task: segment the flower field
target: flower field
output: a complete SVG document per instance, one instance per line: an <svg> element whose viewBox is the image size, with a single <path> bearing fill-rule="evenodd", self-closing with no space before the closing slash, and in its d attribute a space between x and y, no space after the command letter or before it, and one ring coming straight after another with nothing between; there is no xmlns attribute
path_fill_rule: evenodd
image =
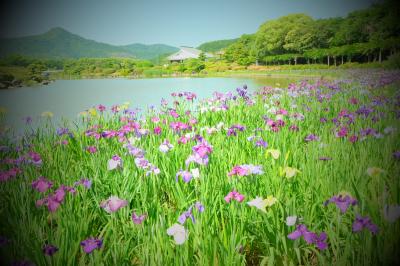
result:
<svg viewBox="0 0 400 266"><path fill-rule="evenodd" d="M370 71L361 73L354 72L350 79L336 80L303 81L285 88L264 87L250 94L245 86L226 94L216 92L210 99L199 100L193 92L176 92L172 103L162 99L160 108L150 108L144 112L137 112L126 104L107 107L100 104L83 112L79 123L68 122L55 128L50 124L52 113L43 114L40 128L27 130L23 137L12 137L4 132L1 139L0 200L0 255L4 265L386 265L396 264L400 247L400 124L400 107L399 72Z"/></svg>

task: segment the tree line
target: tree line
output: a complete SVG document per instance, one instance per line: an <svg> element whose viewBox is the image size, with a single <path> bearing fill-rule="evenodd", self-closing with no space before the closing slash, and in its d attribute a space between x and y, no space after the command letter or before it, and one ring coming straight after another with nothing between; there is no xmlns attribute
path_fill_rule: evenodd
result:
<svg viewBox="0 0 400 266"><path fill-rule="evenodd" d="M241 65L260 64L270 64L325 63L329 65L336 65L354 61L359 62L380 62L392 55L400 48L400 25L398 21L400 10L395 0L388 0L374 4L366 9L352 12L345 19L341 17L315 20L306 14L292 14L268 21L262 24L256 33L242 35L237 41L226 48L224 58L229 62L235 62Z"/></svg>

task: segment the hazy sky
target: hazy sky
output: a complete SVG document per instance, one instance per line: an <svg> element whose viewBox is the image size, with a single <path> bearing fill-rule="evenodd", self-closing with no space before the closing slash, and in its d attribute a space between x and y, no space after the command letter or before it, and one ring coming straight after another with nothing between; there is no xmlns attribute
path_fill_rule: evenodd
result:
<svg viewBox="0 0 400 266"><path fill-rule="evenodd" d="M207 41L222 39L235 38L245 33L254 33L264 21L292 13L305 13L317 18L344 16L351 11L367 7L374 1L370 0L229 0L157 0L96 0L15 0L1 4L1 20L0 38L39 34L45 32L53 27L62 27L83 37L106 43L121 45L139 42L147 44L162 43L178 46L183 45L195 46Z"/></svg>

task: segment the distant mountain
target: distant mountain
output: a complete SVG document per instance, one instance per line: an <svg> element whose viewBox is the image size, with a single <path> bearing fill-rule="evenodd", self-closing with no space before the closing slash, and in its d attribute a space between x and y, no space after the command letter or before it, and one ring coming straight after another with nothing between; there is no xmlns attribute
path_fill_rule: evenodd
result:
<svg viewBox="0 0 400 266"><path fill-rule="evenodd" d="M86 39L80 36L58 27L54 28L43 34L18 38L0 39L0 56L4 56L12 54L19 54L33 57L48 58L73 58L92 57L96 58L109 57L126 57L142 59L153 59L165 54L173 53L179 50L178 48L162 44L147 45L141 44L134 44L123 46L117 46Z"/></svg>
<svg viewBox="0 0 400 266"><path fill-rule="evenodd" d="M205 42L196 48L205 52L216 52L222 49L227 47L238 40L238 38L236 39L232 39L220 40L208 42Z"/></svg>
<svg viewBox="0 0 400 266"><path fill-rule="evenodd" d="M128 45L124 46L120 46L123 48L136 56L136 57L144 59L153 59L161 55L170 54L177 52L179 49L175 47L170 46L163 44L156 44L148 45L137 43Z"/></svg>

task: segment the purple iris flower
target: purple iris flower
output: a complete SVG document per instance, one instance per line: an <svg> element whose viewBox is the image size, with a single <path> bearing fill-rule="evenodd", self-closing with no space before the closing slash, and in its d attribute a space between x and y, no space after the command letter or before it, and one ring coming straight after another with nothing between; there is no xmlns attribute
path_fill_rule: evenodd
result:
<svg viewBox="0 0 400 266"><path fill-rule="evenodd" d="M48 256L53 256L58 250L59 249L55 246L50 244L46 245L42 248L43 253Z"/></svg>
<svg viewBox="0 0 400 266"><path fill-rule="evenodd" d="M308 244L314 244L316 245L318 249L323 250L327 248L327 242L326 244L327 237L326 233L322 232L319 236L315 233L308 230L306 226L304 224L301 224L297 225L296 230L289 234L287 238L294 240L300 238L302 235L304 239Z"/></svg>
<svg viewBox="0 0 400 266"><path fill-rule="evenodd" d="M168 101L166 99L162 98L161 101L161 105L163 106L167 106L168 105Z"/></svg>
<svg viewBox="0 0 400 266"><path fill-rule="evenodd" d="M57 135L60 136L65 135L69 133L69 129L67 128L57 128L56 131Z"/></svg>
<svg viewBox="0 0 400 266"><path fill-rule="evenodd" d="M309 135L305 137L305 141L309 142L314 141L318 141L319 139L319 137L313 134L309 134Z"/></svg>
<svg viewBox="0 0 400 266"><path fill-rule="evenodd" d="M331 157L323 156L324 157L319 157L319 160L324 161L328 161L333 159Z"/></svg>
<svg viewBox="0 0 400 266"><path fill-rule="evenodd" d="M204 137L199 134L196 134L194 137L194 141L195 139L197 143L202 142L203 142L204 139L205 141Z"/></svg>
<svg viewBox="0 0 400 266"><path fill-rule="evenodd" d="M341 213L345 213L350 205L354 206L358 203L357 200L348 195L337 195L339 196L334 196L332 197L323 204L326 206L330 203L335 203L338 208L340 209Z"/></svg>
<svg viewBox="0 0 400 266"><path fill-rule="evenodd" d="M26 124L31 124L33 120L32 117L28 116L24 118Z"/></svg>
<svg viewBox="0 0 400 266"><path fill-rule="evenodd" d="M256 141L255 144L256 147L261 147L266 148L268 147L268 143L262 139L260 139Z"/></svg>
<svg viewBox="0 0 400 266"><path fill-rule="evenodd" d="M126 109L125 111L124 109L124 114L128 114L129 116L134 117L136 114L135 110L130 109Z"/></svg>
<svg viewBox="0 0 400 266"><path fill-rule="evenodd" d="M1 236L0 237L0 247L2 247L6 245L11 242L7 237Z"/></svg>
<svg viewBox="0 0 400 266"><path fill-rule="evenodd" d="M28 152L28 157L29 155L30 159L28 159L28 161L37 166L41 166L42 164L42 160L40 154L39 154L35 152L32 151Z"/></svg>
<svg viewBox="0 0 400 266"><path fill-rule="evenodd" d="M204 205L201 204L201 202L196 202L194 206L195 206L195 207L200 213L204 212Z"/></svg>
<svg viewBox="0 0 400 266"><path fill-rule="evenodd" d="M84 252L88 254L92 252L96 249L100 249L101 248L103 243L102 240L94 238L91 237L81 242L80 244L83 248Z"/></svg>
<svg viewBox="0 0 400 266"><path fill-rule="evenodd" d="M353 232L358 232L366 228L373 234L377 234L379 230L378 226L374 224L368 216L363 217L359 215L357 215L355 220L353 223L352 228Z"/></svg>
<svg viewBox="0 0 400 266"><path fill-rule="evenodd" d="M161 173L159 172L161 172L159 168L149 163L149 169L150 170L146 171L146 176L147 176L153 173L153 174L157 175Z"/></svg>
<svg viewBox="0 0 400 266"><path fill-rule="evenodd" d="M359 108L356 112L356 114L361 115L359 116L364 116L365 118L369 116L368 115L374 111L374 109L370 107L363 106Z"/></svg>
<svg viewBox="0 0 400 266"><path fill-rule="evenodd" d="M178 222L183 225L187 219L188 218L190 218L191 219L193 223L195 223L195 219L193 213L193 208L198 209L196 210L200 213L204 212L204 207L200 202L196 202L196 203L190 206L188 210L182 213L178 218Z"/></svg>
<svg viewBox="0 0 400 266"><path fill-rule="evenodd" d="M299 238L305 234L310 233L310 232L304 224L299 224L298 226L297 224L296 230L289 234L288 237L289 239L294 240L298 239Z"/></svg>
<svg viewBox="0 0 400 266"><path fill-rule="evenodd" d="M134 160L137 167L145 169L149 167L149 161L143 157L139 158L135 158L135 160Z"/></svg>
<svg viewBox="0 0 400 266"><path fill-rule="evenodd" d="M239 96L246 100L250 99L249 98L247 95L247 86L245 85L244 84L243 88L237 88L236 90Z"/></svg>
<svg viewBox="0 0 400 266"><path fill-rule="evenodd" d="M83 185L85 188L90 189L92 184L92 181L88 179L82 179L74 183L74 186Z"/></svg>
<svg viewBox="0 0 400 266"><path fill-rule="evenodd" d="M184 224L187 218L191 218L192 222L195 223L195 220L191 210L191 206L189 209L189 210L184 212L179 216L178 221L180 224Z"/></svg>
<svg viewBox="0 0 400 266"><path fill-rule="evenodd" d="M117 136L117 131L111 130L105 130L107 131L103 131L101 134L102 137L105 138L111 138Z"/></svg>
<svg viewBox="0 0 400 266"><path fill-rule="evenodd" d="M196 153L189 155L185 162L186 166L187 166L192 162L194 162L200 165L208 165L209 160L208 156L200 157L200 155Z"/></svg>
<svg viewBox="0 0 400 266"><path fill-rule="evenodd" d="M327 234L325 232L321 232L319 236L315 234L314 240L314 244L316 245L318 249L322 250L326 249L328 245L327 245L326 241L327 237Z"/></svg>
<svg viewBox="0 0 400 266"><path fill-rule="evenodd" d="M365 129L361 129L360 131L360 135L363 136L375 135L378 132L375 129L371 128L367 128Z"/></svg>
<svg viewBox="0 0 400 266"><path fill-rule="evenodd" d="M232 128L229 128L227 132L227 136L236 136L237 135L236 131Z"/></svg>
<svg viewBox="0 0 400 266"><path fill-rule="evenodd" d="M132 155L136 158L140 158L144 156L145 155L145 151L139 148L135 147L130 144L126 144L125 146L128 150L128 153Z"/></svg>
<svg viewBox="0 0 400 266"><path fill-rule="evenodd" d="M27 260L22 260L20 261L15 261L10 265L15 266L35 266L35 264Z"/></svg>
<svg viewBox="0 0 400 266"><path fill-rule="evenodd" d="M243 132L245 130L245 126L238 124L236 125L234 125L229 128L227 132L227 136L237 136L237 133L238 131Z"/></svg>
<svg viewBox="0 0 400 266"><path fill-rule="evenodd" d="M140 215L136 214L136 212L133 212L131 217L133 222L136 224L142 224L142 222L146 219L147 215L148 214L144 214Z"/></svg>
<svg viewBox="0 0 400 266"><path fill-rule="evenodd" d="M396 150L398 151L393 152L393 158L397 159L398 161L400 158L400 150Z"/></svg>
<svg viewBox="0 0 400 266"><path fill-rule="evenodd" d="M192 178L194 176L188 171L180 170L176 175L176 181L178 181L178 177L181 176L184 182L188 183Z"/></svg>

